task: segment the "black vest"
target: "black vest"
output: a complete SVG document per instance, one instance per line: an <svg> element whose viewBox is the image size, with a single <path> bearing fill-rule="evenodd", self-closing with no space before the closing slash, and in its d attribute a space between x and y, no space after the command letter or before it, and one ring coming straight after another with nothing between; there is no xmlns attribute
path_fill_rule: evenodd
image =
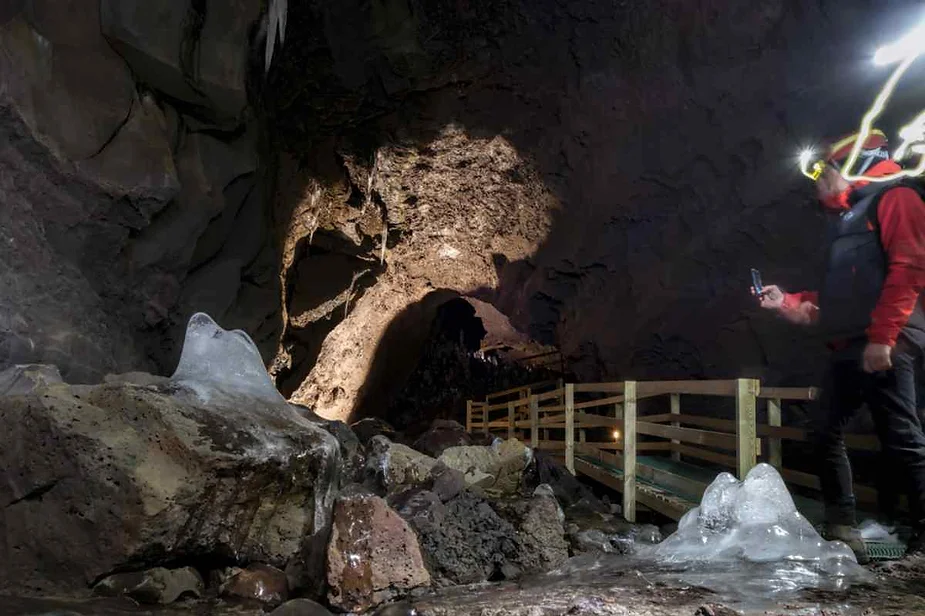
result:
<svg viewBox="0 0 925 616"><path fill-rule="evenodd" d="M847 341L863 338L870 323L870 317L878 301L888 268L887 255L881 243L877 209L882 196L889 190L898 186L909 186L925 199L925 189L916 183L900 180L895 182L870 184L853 192L851 196L851 208L832 221L829 230L828 262L819 297L819 323L820 333L826 342ZM921 307L921 296L903 332L914 339L925 338L925 312Z"/></svg>

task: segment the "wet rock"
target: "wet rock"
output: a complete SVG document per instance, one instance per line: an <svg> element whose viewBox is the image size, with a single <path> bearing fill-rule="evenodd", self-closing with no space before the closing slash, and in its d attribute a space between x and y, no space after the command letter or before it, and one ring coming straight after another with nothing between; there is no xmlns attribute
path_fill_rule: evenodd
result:
<svg viewBox="0 0 925 616"><path fill-rule="evenodd" d="M273 408L237 396L235 407L209 406L175 384L164 388L114 384L82 387L51 383L27 395L0 397L0 422L8 427L0 436L0 535L8 538L7 548L18 557L0 560L0 590L25 587L48 592L83 586L111 571L137 564L138 559L160 562L234 555L242 559L280 566L302 561L314 539L326 536L340 461L335 438L284 408ZM300 583L320 577L320 571L306 571Z"/></svg>
<svg viewBox="0 0 925 616"><path fill-rule="evenodd" d="M573 525L573 529L568 534L569 543L573 555L584 553L612 553L616 550L609 537L603 531L596 529L578 530L577 526Z"/></svg>
<svg viewBox="0 0 925 616"><path fill-rule="evenodd" d="M376 610L373 616L417 616L417 612L411 603L402 601L394 604L383 606Z"/></svg>
<svg viewBox="0 0 925 616"><path fill-rule="evenodd" d="M414 588L431 583L430 575L425 567L417 537L405 521L379 497L359 495L339 498L335 506L332 533L327 556L327 579L330 589L328 595L331 605L349 611L363 611L404 594Z"/></svg>
<svg viewBox="0 0 925 616"><path fill-rule="evenodd" d="M278 607L270 613L270 616L333 616L330 611L323 606L309 599L302 598L292 600Z"/></svg>
<svg viewBox="0 0 925 616"><path fill-rule="evenodd" d="M386 437L379 435L372 438L367 446L368 452L366 467L367 475L376 477L384 489L391 491L401 486L420 485L426 483L430 474L431 470L438 461L407 446L389 441Z"/></svg>
<svg viewBox="0 0 925 616"><path fill-rule="evenodd" d="M282 603L288 598L289 592L286 574L282 571L272 566L260 564L251 564L245 569L239 572L222 584L220 591L221 596L256 600L266 604L275 605Z"/></svg>
<svg viewBox="0 0 925 616"><path fill-rule="evenodd" d="M432 457L439 457L448 447L468 446L473 442L463 426L455 421L438 419L434 421L430 428L413 442L413 448Z"/></svg>
<svg viewBox="0 0 925 616"><path fill-rule="evenodd" d="M141 572L115 574L104 579L93 588L94 593L101 596L128 596L140 603L162 605L172 603L184 596L200 598L204 591L204 583L198 572L190 566L177 569L156 568Z"/></svg>
<svg viewBox="0 0 925 616"><path fill-rule="evenodd" d="M395 442L399 442L401 436L393 427L383 420L378 418L363 418L349 425L363 445L367 445L372 438L379 435L385 436L389 440Z"/></svg>
<svg viewBox="0 0 925 616"><path fill-rule="evenodd" d="M344 463L342 484L345 484L362 480L366 460L363 448L357 436L346 423L339 421L323 421L320 425L335 437L339 443L341 456Z"/></svg>

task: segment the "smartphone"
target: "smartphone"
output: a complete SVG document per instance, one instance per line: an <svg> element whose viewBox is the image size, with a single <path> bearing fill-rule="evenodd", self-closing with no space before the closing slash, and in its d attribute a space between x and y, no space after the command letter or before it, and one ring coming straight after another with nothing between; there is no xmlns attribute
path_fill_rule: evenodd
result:
<svg viewBox="0 0 925 616"><path fill-rule="evenodd" d="M760 273L757 269L753 268L752 267L751 272L752 284L756 294L761 294L763 290Z"/></svg>

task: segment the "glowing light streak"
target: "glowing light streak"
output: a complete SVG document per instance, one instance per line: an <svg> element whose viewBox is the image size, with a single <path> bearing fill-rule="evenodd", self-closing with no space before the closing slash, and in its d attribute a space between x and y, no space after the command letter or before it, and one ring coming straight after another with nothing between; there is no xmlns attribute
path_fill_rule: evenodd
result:
<svg viewBox="0 0 925 616"><path fill-rule="evenodd" d="M879 177L852 174L850 171L858 161L864 143L871 133L874 121L880 116L904 74L925 52L925 22L904 38L892 44L882 47L875 55L874 62L882 67L900 62L878 94L873 104L863 117L858 137L841 172L842 176L849 182L864 180L872 182L886 182L905 177L915 177L925 173L925 155L921 146L925 144L925 112L920 113L914 120L898 131L902 142L894 154L894 159L901 159L911 152L919 155L920 161L914 168Z"/></svg>

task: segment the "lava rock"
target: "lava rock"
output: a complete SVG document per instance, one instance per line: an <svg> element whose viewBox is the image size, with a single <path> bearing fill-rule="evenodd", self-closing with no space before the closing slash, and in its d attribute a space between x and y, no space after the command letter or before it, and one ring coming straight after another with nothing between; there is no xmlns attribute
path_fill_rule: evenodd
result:
<svg viewBox="0 0 925 616"><path fill-rule="evenodd" d="M524 474L525 487L534 488L541 484L547 484L551 486L558 501L567 508L583 500L589 502L600 502L589 488L583 484L562 465L546 452L534 451L533 460ZM601 511L607 511L606 507L601 503Z"/></svg>
<svg viewBox="0 0 925 616"><path fill-rule="evenodd" d="M190 566L176 569L155 568L141 572L123 573L112 575L99 582L93 589L95 594L102 596L116 596L125 595L143 604L169 604L184 596L201 597L204 591L204 582L198 572Z"/></svg>
<svg viewBox="0 0 925 616"><path fill-rule="evenodd" d="M266 604L275 605L282 603L288 599L289 592L286 574L282 571L272 566L260 564L251 564L246 569L239 572L222 584L220 592L222 596L256 600Z"/></svg>
<svg viewBox="0 0 925 616"><path fill-rule="evenodd" d="M366 460L363 449L359 439L346 423L339 421L324 421L321 425L339 441L341 457L344 462L344 469L342 473L342 483L345 484L362 480Z"/></svg>
<svg viewBox="0 0 925 616"><path fill-rule="evenodd" d="M332 606L349 611L363 611L400 596L417 587L429 584L432 579L425 566L417 538L408 524L379 497L368 495L340 497L335 505L332 533L327 555L327 579L329 586L328 600Z"/></svg>
<svg viewBox="0 0 925 616"><path fill-rule="evenodd" d="M390 498L388 502L391 507L414 527L419 532L429 532L441 524L446 511L441 505L442 501L436 493L420 488L410 488Z"/></svg>
<svg viewBox="0 0 925 616"><path fill-rule="evenodd" d="M555 498L540 495L529 499L520 499L509 501L498 501L493 504L494 509L515 527L518 547L512 562L524 573L539 573L558 566L569 557L568 547L563 526L564 516Z"/></svg>
<svg viewBox="0 0 925 616"><path fill-rule="evenodd" d="M379 435L385 436L390 441L396 442L401 440L401 435L389 424L383 420L378 418L363 418L350 425L350 427L363 445L367 445L372 438Z"/></svg>
<svg viewBox="0 0 925 616"><path fill-rule="evenodd" d="M446 502L450 500L466 489L467 485L465 475L458 470L448 467L443 463L438 461L432 468L428 478L430 490L436 494L441 501Z"/></svg>
<svg viewBox="0 0 925 616"><path fill-rule="evenodd" d="M309 599L304 598L300 598L289 601L273 610L269 616L333 616L331 612L323 606Z"/></svg>
<svg viewBox="0 0 925 616"><path fill-rule="evenodd" d="M523 480L523 472L532 458L532 451L516 439L511 439L496 446L486 447L472 446L447 448L438 460L448 467L464 473L467 485L471 486L475 485L485 489L489 494L513 494L519 491Z"/></svg>
<svg viewBox="0 0 925 616"><path fill-rule="evenodd" d="M430 428L415 440L412 447L417 450L430 456L437 458L449 447L468 446L473 442L463 426L456 421L439 419L434 421Z"/></svg>
<svg viewBox="0 0 925 616"><path fill-rule="evenodd" d="M387 491L392 491L402 486L422 485L428 481L431 470L438 461L407 446L389 441L386 437L379 435L374 437L369 441L366 468L366 474L368 478L374 478L377 483Z"/></svg>
<svg viewBox="0 0 925 616"><path fill-rule="evenodd" d="M0 591L26 586L42 592L79 588L112 571L134 566L144 557L160 562L235 554L241 559L281 566L301 560L316 537L326 537L340 462L337 443L330 434L281 409L270 410L261 403L238 400L236 409L208 405L175 384L165 388L110 384L91 386L50 384L23 396L0 397L0 420L7 428L0 436L0 536L9 538L8 547L17 558L0 559ZM305 572L305 581L321 577L320 569Z"/></svg>

